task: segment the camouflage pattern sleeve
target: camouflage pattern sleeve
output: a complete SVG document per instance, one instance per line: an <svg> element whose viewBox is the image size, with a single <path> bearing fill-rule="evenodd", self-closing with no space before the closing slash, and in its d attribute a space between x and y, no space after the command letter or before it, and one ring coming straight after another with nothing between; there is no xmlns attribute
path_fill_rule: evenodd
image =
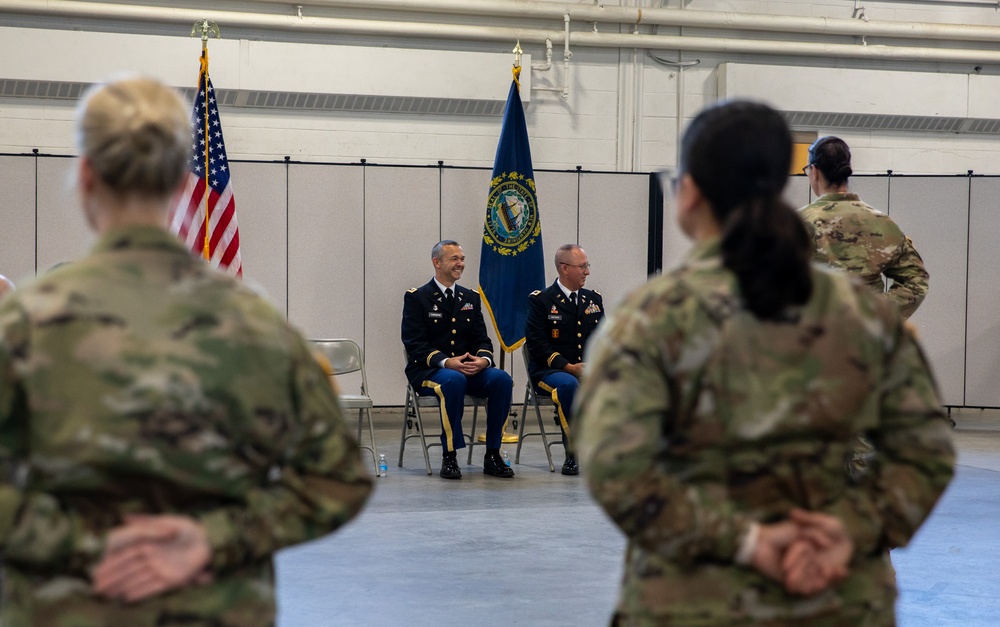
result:
<svg viewBox="0 0 1000 627"><path fill-rule="evenodd" d="M298 432L291 439L281 467L272 469L271 486L250 489L244 505L221 508L204 513L198 517L206 527L213 550L211 569L217 572L268 556L286 546L312 539L331 532L353 518L363 506L372 488L372 481L361 461L357 444L347 427L327 377L302 340L296 341L291 385L298 412Z"/></svg>
<svg viewBox="0 0 1000 627"><path fill-rule="evenodd" d="M26 318L11 298L0 309L0 328L4 331L0 339L0 547L7 561L44 567L62 563L71 568L83 568L103 551L103 539L89 531L80 518L72 511L62 507L53 495L35 491L26 492L20 488L23 479L19 462L25 455L27 444L24 440L25 427L17 422L26 415L24 393L17 385L12 356L26 348L29 337L29 326Z"/></svg>
<svg viewBox="0 0 1000 627"><path fill-rule="evenodd" d="M860 552L904 546L927 517L953 476L955 455L948 425L942 413L935 384L919 345L903 325L899 325L897 343L888 360L880 391L881 421L879 429L869 434L876 451L876 472L869 473L862 485L875 507L881 526L880 533L855 534L856 551ZM858 526L872 528L871 520L855 520ZM862 511L861 516L870 516L870 512ZM849 523L849 513L844 520Z"/></svg>
<svg viewBox="0 0 1000 627"><path fill-rule="evenodd" d="M888 291L888 298L895 303L905 319L910 317L922 303L929 289L929 275L920 256L909 237L905 237L897 260L886 267L883 273L894 281Z"/></svg>
<svg viewBox="0 0 1000 627"><path fill-rule="evenodd" d="M595 335L588 357L589 371L581 386L577 413L580 426L574 431L575 443L594 498L631 540L650 552L679 563L691 563L706 557L731 561L752 520L739 511L720 484L686 483L685 477L666 471L668 441L665 426L681 400L667 373L671 367L666 345L672 335L658 323L651 329L653 315L667 319L666 328L673 326L668 319L690 316L694 312L681 306L675 310L647 312L626 303ZM650 338L667 338L655 342Z"/></svg>

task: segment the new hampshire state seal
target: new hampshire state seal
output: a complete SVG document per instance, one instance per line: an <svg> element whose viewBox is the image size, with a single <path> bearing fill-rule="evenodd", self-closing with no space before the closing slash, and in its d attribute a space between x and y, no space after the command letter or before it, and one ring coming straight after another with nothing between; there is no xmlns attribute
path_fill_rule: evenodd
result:
<svg viewBox="0 0 1000 627"><path fill-rule="evenodd" d="M531 237L539 235L540 227L534 194L524 186L516 173L512 173L510 179L502 181L493 187L488 198L488 209L485 226L486 230L486 243L492 246L500 254L516 254L525 250L535 240L527 241ZM533 181L527 180L528 185L533 185Z"/></svg>

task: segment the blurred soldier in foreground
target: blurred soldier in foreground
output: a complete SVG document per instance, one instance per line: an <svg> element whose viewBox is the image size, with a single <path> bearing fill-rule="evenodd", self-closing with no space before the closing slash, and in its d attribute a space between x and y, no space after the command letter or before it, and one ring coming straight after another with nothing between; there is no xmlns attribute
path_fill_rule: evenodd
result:
<svg viewBox="0 0 1000 627"><path fill-rule="evenodd" d="M81 103L78 125L79 152L78 191L86 218L100 237L90 255L21 287L0 306L0 546L3 552L3 627L205 625L242 627L272 625L276 617L272 555L280 548L329 533L356 515L372 487L328 381L303 339L261 297L194 257L165 228L168 206L190 159L190 121L180 95L152 79L125 79L97 88Z"/></svg>
<svg viewBox="0 0 1000 627"><path fill-rule="evenodd" d="M953 475L954 453L929 369L894 305L846 276L811 265L812 243L801 219L780 199L791 160L791 136L780 114L763 105L737 101L707 109L695 118L683 139L676 202L679 225L696 244L683 266L656 278L630 296L593 339L574 434L591 492L629 539L623 585L614 622L621 625L776 625L843 626L894 624L895 581L887 550L907 543L925 519ZM843 469L855 440L867 433L878 449L869 472L854 484Z"/></svg>

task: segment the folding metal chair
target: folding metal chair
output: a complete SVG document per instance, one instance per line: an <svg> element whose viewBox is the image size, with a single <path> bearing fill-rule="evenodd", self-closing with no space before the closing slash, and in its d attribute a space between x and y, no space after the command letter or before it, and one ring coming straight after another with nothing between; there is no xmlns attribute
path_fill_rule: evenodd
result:
<svg viewBox="0 0 1000 627"><path fill-rule="evenodd" d="M327 339L311 341L328 361L332 370L331 376L338 376L339 401L345 412L358 409L358 440L360 448L371 452L375 469L375 475L378 476L378 455L371 415L373 402L370 396L364 365L363 353L359 345L351 339ZM360 371L360 394L348 394L344 388L341 376ZM365 416L367 418L370 446L362 444L362 429Z"/></svg>
<svg viewBox="0 0 1000 627"><path fill-rule="evenodd" d="M555 425L559 426L557 411L555 403L551 398L538 395L529 375L525 387L525 395L523 403L518 435L518 442L515 455L515 463L519 463L519 459L522 445L526 437L541 436L547 458L550 472L555 472L555 466L552 459L551 446L562 443L562 431L547 431L542 417L541 407L551 408ZM538 426L538 431L525 433L525 427L529 402L533 406ZM524 360L525 372L529 372L530 357L526 344L520 349ZM549 441L548 437L555 437L555 441Z"/></svg>
<svg viewBox="0 0 1000 627"><path fill-rule="evenodd" d="M421 412L421 408L435 408L438 415L438 425L442 419L440 402L437 396L428 396L418 395L408 381L406 388L406 398L404 408L403 421L398 466L402 468L405 445L410 438L420 438L426 468L428 476L433 474L430 462L429 451L431 447L442 446L436 435L431 442L427 441ZM476 430L479 406L485 407L487 398L466 395L465 400L465 406L473 406L472 426L471 431L463 434L467 443L468 455L467 464L472 464L473 447L479 443L476 438ZM409 359L404 348L404 362ZM417 432L406 435L409 429L413 429Z"/></svg>

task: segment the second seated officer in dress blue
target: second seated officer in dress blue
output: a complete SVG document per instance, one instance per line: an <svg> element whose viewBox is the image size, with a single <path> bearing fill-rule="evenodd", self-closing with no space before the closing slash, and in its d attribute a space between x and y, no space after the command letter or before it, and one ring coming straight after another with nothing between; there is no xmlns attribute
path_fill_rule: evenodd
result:
<svg viewBox="0 0 1000 627"><path fill-rule="evenodd" d="M587 341L604 316L603 300L598 292L582 288L591 269L586 252L575 244L565 244L557 250L554 260L559 278L547 289L533 292L528 299L529 305L525 334L526 338L525 346L529 353L529 375L537 393L550 397L555 404L567 457L561 471L564 475L579 475L579 468L569 444L570 423L574 397L584 370L583 356Z"/></svg>
<svg viewBox="0 0 1000 627"><path fill-rule="evenodd" d="M462 474L456 459L456 450L466 447L462 426L465 394L487 398L487 424L484 474L504 478L514 477L514 472L504 462L500 454L503 426L510 411L513 383L509 374L493 366L493 345L486 331L478 292L456 285L465 268L465 257L461 246L453 240L443 240L431 249L435 277L422 287L409 289L404 296L401 336L408 358L405 373L413 389L420 395L436 395L441 402L443 459L440 476L446 479L460 479Z"/></svg>

